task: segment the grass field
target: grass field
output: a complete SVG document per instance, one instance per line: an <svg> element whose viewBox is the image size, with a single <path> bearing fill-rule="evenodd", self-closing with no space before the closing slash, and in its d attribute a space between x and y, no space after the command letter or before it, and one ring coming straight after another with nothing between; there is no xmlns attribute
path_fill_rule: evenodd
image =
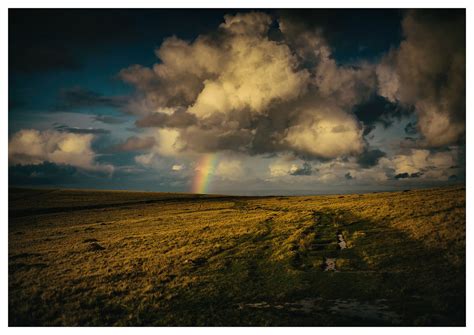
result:
<svg viewBox="0 0 474 335"><path fill-rule="evenodd" d="M462 185L439 189L347 195L290 197L252 197L200 196L186 194L144 193L109 191L46 190L9 189L9 325L132 326L251 326L442 325L465 325L465 189Z"/></svg>

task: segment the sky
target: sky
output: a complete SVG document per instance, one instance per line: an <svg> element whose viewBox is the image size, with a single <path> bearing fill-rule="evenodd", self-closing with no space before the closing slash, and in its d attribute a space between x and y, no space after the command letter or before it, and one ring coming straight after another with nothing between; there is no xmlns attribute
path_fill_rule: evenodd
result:
<svg viewBox="0 0 474 335"><path fill-rule="evenodd" d="M465 182L466 74L465 39L465 10L340 9L284 10L272 9L166 10L156 9L112 10L9 9L9 185L24 187L61 187L255 195L279 194L283 195L351 193L433 187Z"/></svg>

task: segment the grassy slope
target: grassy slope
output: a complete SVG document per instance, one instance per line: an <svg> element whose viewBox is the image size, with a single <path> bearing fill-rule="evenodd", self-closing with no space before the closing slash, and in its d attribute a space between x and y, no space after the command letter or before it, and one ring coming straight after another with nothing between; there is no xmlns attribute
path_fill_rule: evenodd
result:
<svg viewBox="0 0 474 335"><path fill-rule="evenodd" d="M404 192L338 196L245 198L241 197L198 197L172 194L57 190L10 190L9 251L9 325L392 325L465 325L465 188L459 187ZM337 272L324 271L326 258L335 258ZM341 233L349 246L341 251L337 243L337 233Z"/></svg>

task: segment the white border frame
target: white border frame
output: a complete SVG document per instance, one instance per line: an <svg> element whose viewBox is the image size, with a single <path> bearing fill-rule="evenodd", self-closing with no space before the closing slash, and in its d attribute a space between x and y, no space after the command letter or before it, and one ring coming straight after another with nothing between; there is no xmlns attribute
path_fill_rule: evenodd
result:
<svg viewBox="0 0 474 335"><path fill-rule="evenodd" d="M0 93L2 110L0 114L1 140L2 155L0 159L1 199L1 261L0 296L1 300L0 311L0 322L3 328L8 327L8 185L8 8L466 8L467 64L466 85L467 111L473 107L469 89L472 88L473 78L470 70L473 40L473 36L469 5L474 2L458 0L445 1L437 0L406 0L392 1L362 0L358 1L352 0L313 1L305 0L249 0L231 1L205 0L197 1L175 0L167 2L162 1L126 0L75 0L66 2L56 0L36 1L8 0L2 2L0 18L1 49L0 54L1 61L0 66L2 77L0 81ZM22 328L18 327L4 329L11 334L38 332L44 334L69 332L79 334L85 331L99 334L127 334L131 332L138 332L152 334L160 333L207 334L235 334L248 333L275 334L294 331L305 334L312 334L316 332L362 334L375 334L380 335L381 332L390 334L424 332L432 334L461 333L465 334L472 325L472 286L467 285L467 328L404 328L396 327L346 328L338 327L316 328L168 328L157 329L153 328L86 328ZM473 152L472 140L474 129L473 120L468 111L466 117L466 171L471 171ZM472 193L471 188L472 182L468 172L466 178L467 206L466 210L467 220L466 224L467 236L467 241L471 241L469 222L471 217ZM472 263L467 242L467 260L466 283L470 283L472 279Z"/></svg>

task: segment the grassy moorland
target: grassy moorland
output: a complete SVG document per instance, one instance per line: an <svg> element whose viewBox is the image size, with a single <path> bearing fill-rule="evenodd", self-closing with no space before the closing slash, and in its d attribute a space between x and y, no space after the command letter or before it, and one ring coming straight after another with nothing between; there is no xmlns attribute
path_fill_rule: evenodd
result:
<svg viewBox="0 0 474 335"><path fill-rule="evenodd" d="M446 188L399 192L336 196L274 197L251 198L179 194L90 191L9 189L9 325L98 325L210 325L271 326L288 325L465 325L465 189L463 185Z"/></svg>

